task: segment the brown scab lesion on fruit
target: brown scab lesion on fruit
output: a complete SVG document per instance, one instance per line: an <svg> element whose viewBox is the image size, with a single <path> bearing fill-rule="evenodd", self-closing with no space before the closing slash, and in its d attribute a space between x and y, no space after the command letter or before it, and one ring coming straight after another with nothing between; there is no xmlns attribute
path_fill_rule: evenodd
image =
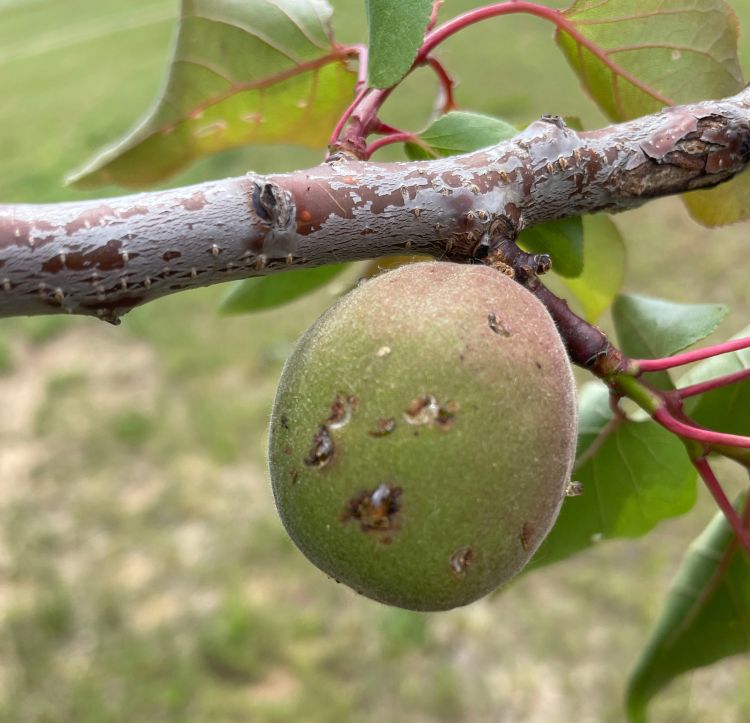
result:
<svg viewBox="0 0 750 723"><path fill-rule="evenodd" d="M369 430L368 434L373 437L379 438L384 437L390 434L395 430L396 424L396 420L393 418L382 418L377 420L373 429Z"/></svg>
<svg viewBox="0 0 750 723"><path fill-rule="evenodd" d="M327 419L319 425L313 439L313 445L303 462L308 466L319 468L325 467L332 460L335 450L335 443L331 432L341 428L348 424L359 405L359 398L354 395L348 395L341 393L337 393L335 398L331 405Z"/></svg>
<svg viewBox="0 0 750 723"><path fill-rule="evenodd" d="M490 329L496 334L506 337L510 336L511 332L494 311L490 311L487 316L487 322Z"/></svg>
<svg viewBox="0 0 750 723"><path fill-rule="evenodd" d="M313 445L304 461L307 466L321 468L327 465L333 457L335 449L334 442L326 425L321 425L316 432L313 441Z"/></svg>
<svg viewBox="0 0 750 723"><path fill-rule="evenodd" d="M399 526L398 515L400 508L400 498L402 494L402 488L383 482L372 491L364 490L353 497L345 504L341 517L342 521L356 520L363 532L376 533L396 530Z"/></svg>
<svg viewBox="0 0 750 723"><path fill-rule="evenodd" d="M449 562L451 573L456 579L460 579L464 577L474 560L474 552L470 546L465 546L456 550L450 557Z"/></svg>
<svg viewBox="0 0 750 723"><path fill-rule="evenodd" d="M324 425L331 429L338 429L344 427L351 419L353 413L357 408L360 400L354 395L346 395L338 392L330 408L330 413Z"/></svg>
<svg viewBox="0 0 750 723"><path fill-rule="evenodd" d="M522 547L524 551L527 551L530 547L532 543L533 529L531 525L526 521L522 526L519 536L519 540Z"/></svg>
<svg viewBox="0 0 750 723"><path fill-rule="evenodd" d="M445 431L449 430L453 425L460 406L459 401L449 401L443 404L439 403L433 395L429 394L414 399L409 403L404 411L404 419L409 424L417 426L436 426Z"/></svg>

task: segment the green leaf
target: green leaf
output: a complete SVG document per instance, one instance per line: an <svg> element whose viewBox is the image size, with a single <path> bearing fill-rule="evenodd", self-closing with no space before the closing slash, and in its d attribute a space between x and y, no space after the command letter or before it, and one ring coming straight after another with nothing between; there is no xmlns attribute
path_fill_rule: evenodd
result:
<svg viewBox="0 0 750 723"><path fill-rule="evenodd" d="M568 61L595 102L612 120L623 121L658 111L667 105L729 96L739 91L745 84L737 55L738 23L735 13L724 0L645 0L636 4L629 0L578 0L563 14L576 33L601 51L604 57L599 57L565 29L558 29L556 39ZM705 225L714 226L750 218L750 178L746 174L711 191L694 192L685 198L692 217Z"/></svg>
<svg viewBox="0 0 750 723"><path fill-rule="evenodd" d="M719 304L682 304L636 295L619 295L613 306L613 319L620 348L629 356L636 358L662 358L680 351L711 334L729 311L726 306ZM669 376L665 374L651 375L648 379L661 388L670 388Z"/></svg>
<svg viewBox="0 0 750 723"><path fill-rule="evenodd" d="M685 401L685 412L701 426L718 431L743 435L750 435L750 379L729 386L713 390ZM707 359L694 367L680 379L679 387L706 381L723 375L750 368L750 348ZM750 326L748 326L733 338L741 338L750 336Z"/></svg>
<svg viewBox="0 0 750 723"><path fill-rule="evenodd" d="M686 205L691 216L698 222L707 227L714 227L739 222L750 218L750 172L746 171L727 183L711 189L695 191L684 195L683 200Z"/></svg>
<svg viewBox="0 0 750 723"><path fill-rule="evenodd" d="M682 444L676 437L650 420L639 422L624 419L614 424L607 387L597 382L582 387L579 399L579 431L577 455L583 463L573 472L573 479L583 484L583 493L577 497L566 498L556 523L527 568L532 569L561 560L588 548L603 539L636 537L645 534L664 519L682 514L691 509L696 499L696 475Z"/></svg>
<svg viewBox="0 0 750 723"><path fill-rule="evenodd" d="M250 278L240 282L231 289L221 302L220 312L227 315L261 311L284 305L325 285L346 268L349 264L334 264L315 268L291 270L285 273L269 276Z"/></svg>
<svg viewBox="0 0 750 723"><path fill-rule="evenodd" d="M604 214L583 217L583 252L584 264L582 273L577 277L564 279L565 284L577 300L587 321L594 323L604 311L609 308L622 286L625 268L625 246L618 229L610 217Z"/></svg>
<svg viewBox="0 0 750 723"><path fill-rule="evenodd" d="M639 723L646 720L647 705L652 697L678 675L733 655L750 651L750 557L732 544L734 536L722 513L717 513L711 523L691 545L681 564L660 616L630 677L626 695L626 707L630 721Z"/></svg>
<svg viewBox="0 0 750 723"><path fill-rule="evenodd" d="M567 278L574 278L581 275L584 265L583 223L580 217L575 217L545 223L535 227L524 230L519 236L518 241L519 245L531 253L548 253L552 261L552 269L558 274Z"/></svg>
<svg viewBox="0 0 750 723"><path fill-rule="evenodd" d="M332 127L352 96L356 76L347 68L345 51L334 45L329 24L331 9L326 0L183 0L179 26L168 78L157 103L147 117L121 141L101 154L67 180L80 188L90 188L108 184L141 187L157 183L204 155L248 144L292 143L312 147L324 147Z"/></svg>
<svg viewBox="0 0 750 723"><path fill-rule="evenodd" d="M422 160L437 157L444 157L473 151L493 145L517 135L518 128L498 118L466 111L451 111L437 119L424 130L419 133L419 137L425 146L410 143L405 146L406 155L413 160Z"/></svg>
<svg viewBox="0 0 750 723"><path fill-rule="evenodd" d="M577 33L603 51L604 59L595 55L563 28L557 30L556 39L566 58L598 105L612 120L623 121L658 111L665 105L723 97L739 92L744 83L737 55L738 21L730 6L721 0L643 0L635 4L631 0L579 0L563 13Z"/></svg>
<svg viewBox="0 0 750 723"><path fill-rule="evenodd" d="M432 10L432 0L366 0L368 27L369 61L368 70L368 81L370 85L379 88L386 88L394 85L402 79L410 69L422 43Z"/></svg>

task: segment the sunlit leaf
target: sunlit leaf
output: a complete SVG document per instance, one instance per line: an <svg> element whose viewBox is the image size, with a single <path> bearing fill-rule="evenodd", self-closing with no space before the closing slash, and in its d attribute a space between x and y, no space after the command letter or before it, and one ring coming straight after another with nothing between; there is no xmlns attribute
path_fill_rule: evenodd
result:
<svg viewBox="0 0 750 723"><path fill-rule="evenodd" d="M75 185L86 188L109 184L140 188L161 181L201 156L248 144L288 143L323 148L337 117L351 100L355 77L346 64L345 51L333 44L329 23L332 10L325 0L184 0L168 79L152 112L118 144L104 151L68 180Z"/></svg>
<svg viewBox="0 0 750 723"><path fill-rule="evenodd" d="M406 155L415 160L449 156L468 152L491 146L515 136L518 132L517 128L501 119L477 113L462 111L452 111L438 118L418 135L424 146L411 143L405 146Z"/></svg>
<svg viewBox="0 0 750 723"><path fill-rule="evenodd" d="M738 21L731 7L722 0L644 0L635 4L632 0L579 0L563 13L571 29L558 29L556 36L559 45L584 86L601 109L613 120L622 121L655 112L667 105L730 96L745 86L737 55ZM686 198L690 212L696 220L710 226L729 223L750 217L750 178L746 175L710 191L695 192ZM582 39L596 46L599 56L585 45Z"/></svg>
<svg viewBox="0 0 750 723"><path fill-rule="evenodd" d="M583 484L583 494L565 499L557 522L530 563L528 570L561 560L588 548L604 539L638 537L648 532L662 520L685 513L692 508L696 498L695 473L682 444L676 437L650 420L640 422L625 420L613 423L613 413L609 405L608 389L600 383L592 383L582 388L579 400L579 431L577 457L583 463L573 472L573 479Z"/></svg>
<svg viewBox="0 0 750 723"><path fill-rule="evenodd" d="M733 655L750 651L750 557L732 544L734 535L723 514L718 512L707 528L691 545L681 564L662 611L629 681L626 702L629 719L635 723L646 722L647 705L652 697L678 675Z"/></svg>
<svg viewBox="0 0 750 723"><path fill-rule="evenodd" d="M225 314L237 314L262 311L286 304L325 285L346 268L348 264L335 264L315 268L291 270L282 274L247 279L236 284L221 302L220 311Z"/></svg>
<svg viewBox="0 0 750 723"><path fill-rule="evenodd" d="M745 171L730 182L711 189L695 191L684 195L683 199L692 217L704 226L713 227L734 223L750 218L750 172Z"/></svg>
<svg viewBox="0 0 750 723"><path fill-rule="evenodd" d="M432 0L366 0L368 25L369 51L368 82L373 86L379 88L386 88L398 83L411 68L423 39L432 10Z"/></svg>
<svg viewBox="0 0 750 723"><path fill-rule="evenodd" d="M563 13L575 32L602 50L605 58L598 57L564 29L559 29L555 37L566 57L584 85L605 113L613 120L625 120L655 112L670 103L682 103L727 96L739 91L744 84L737 55L738 21L731 7L721 0L642 0L635 4L632 0L579 0Z"/></svg>
<svg viewBox="0 0 750 723"><path fill-rule="evenodd" d="M625 245L615 223L605 214L583 217L583 253L584 263L582 273L574 278L565 278L564 282L579 303L584 316L589 322L595 322L604 311L608 309L619 292L623 283L625 267Z"/></svg>

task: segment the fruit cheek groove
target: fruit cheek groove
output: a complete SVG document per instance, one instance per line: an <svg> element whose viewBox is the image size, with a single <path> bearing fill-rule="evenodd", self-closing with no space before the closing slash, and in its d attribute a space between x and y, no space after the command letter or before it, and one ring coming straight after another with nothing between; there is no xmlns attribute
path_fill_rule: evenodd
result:
<svg viewBox="0 0 750 723"><path fill-rule="evenodd" d="M272 413L269 458L273 491L282 522L303 554L330 576L374 600L415 610L442 610L468 604L510 580L527 563L553 524L569 482L576 441L576 395L571 369L557 330L543 306L523 287L488 267L435 262L409 265L367 281L335 304L303 335L283 370Z"/></svg>

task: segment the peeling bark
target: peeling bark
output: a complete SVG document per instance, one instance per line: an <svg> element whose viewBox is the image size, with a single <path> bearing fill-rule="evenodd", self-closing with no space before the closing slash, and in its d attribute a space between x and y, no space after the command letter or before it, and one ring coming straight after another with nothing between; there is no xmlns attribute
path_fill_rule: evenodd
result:
<svg viewBox="0 0 750 723"><path fill-rule="evenodd" d="M338 158L308 170L264 177L254 174L182 188L97 201L39 205L0 206L0 317L57 313L91 314L114 323L133 307L176 291L294 268L402 253L424 253L457 261L470 261L481 246L515 238L520 230L545 221L600 211L616 212L638 206L651 198L717 185L743 170L750 160L750 91L749 87L733 98L668 108L654 115L590 132L574 132L557 116L544 116L509 141L473 153L431 161L400 163L373 163Z"/></svg>

